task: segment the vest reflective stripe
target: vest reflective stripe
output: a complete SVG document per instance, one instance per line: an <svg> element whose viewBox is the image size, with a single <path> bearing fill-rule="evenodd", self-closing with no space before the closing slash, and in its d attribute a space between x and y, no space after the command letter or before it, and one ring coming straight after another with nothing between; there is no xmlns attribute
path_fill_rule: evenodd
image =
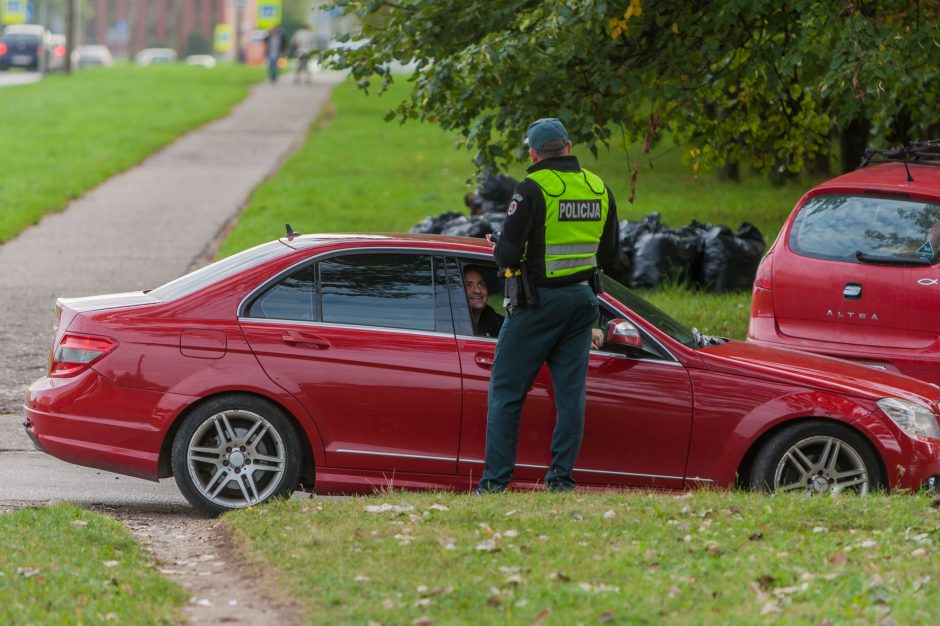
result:
<svg viewBox="0 0 940 626"><path fill-rule="evenodd" d="M557 245L547 246L546 251L548 255L571 255L596 254L598 248L598 244L564 244L562 245Z"/></svg>
<svg viewBox="0 0 940 626"><path fill-rule="evenodd" d="M599 177L588 171L571 172L544 169L529 173L528 178L537 184L542 192L546 205L545 228L545 277L550 278L564 277L593 269L597 264L596 256L609 209L609 199L605 185Z"/></svg>
<svg viewBox="0 0 940 626"><path fill-rule="evenodd" d="M572 268L582 268L583 266L587 266L591 267L596 266L597 263L595 255L590 257L582 257L549 261L547 261L546 268L547 271L558 272L556 271Z"/></svg>

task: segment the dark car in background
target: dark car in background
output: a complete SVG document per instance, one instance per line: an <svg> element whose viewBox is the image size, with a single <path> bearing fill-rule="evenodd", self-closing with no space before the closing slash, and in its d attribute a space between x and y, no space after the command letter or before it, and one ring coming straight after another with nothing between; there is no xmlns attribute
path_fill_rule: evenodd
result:
<svg viewBox="0 0 940 626"><path fill-rule="evenodd" d="M11 68L21 68L34 71L40 70L43 66L47 49L49 33L43 26L31 24L8 25L0 36L0 70L7 70Z"/></svg>
<svg viewBox="0 0 940 626"><path fill-rule="evenodd" d="M904 374L940 385L940 142L923 142L899 150L871 152L863 167L814 187L800 200L758 270L754 286L748 340L765 345L805 350L850 360L887 372Z"/></svg>

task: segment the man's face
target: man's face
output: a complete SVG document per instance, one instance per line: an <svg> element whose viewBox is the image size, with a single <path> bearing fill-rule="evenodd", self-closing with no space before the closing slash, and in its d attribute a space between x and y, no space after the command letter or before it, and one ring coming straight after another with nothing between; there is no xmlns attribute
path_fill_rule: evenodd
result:
<svg viewBox="0 0 940 626"><path fill-rule="evenodd" d="M473 269L469 269L464 272L464 284L471 309L475 310L482 310L486 306L488 295L487 287L482 275L479 271Z"/></svg>

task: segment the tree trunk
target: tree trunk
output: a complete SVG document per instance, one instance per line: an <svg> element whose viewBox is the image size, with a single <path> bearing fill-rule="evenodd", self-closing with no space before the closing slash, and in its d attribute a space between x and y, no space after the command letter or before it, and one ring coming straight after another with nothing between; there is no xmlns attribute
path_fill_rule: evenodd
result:
<svg viewBox="0 0 940 626"><path fill-rule="evenodd" d="M870 138L871 125L868 119L855 119L840 132L841 166L843 174L857 168L868 145Z"/></svg>

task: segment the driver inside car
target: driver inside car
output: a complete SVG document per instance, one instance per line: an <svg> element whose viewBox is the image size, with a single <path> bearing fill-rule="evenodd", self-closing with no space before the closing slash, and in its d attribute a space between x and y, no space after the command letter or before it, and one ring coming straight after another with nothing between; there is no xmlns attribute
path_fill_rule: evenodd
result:
<svg viewBox="0 0 940 626"><path fill-rule="evenodd" d="M474 266L466 266L463 271L463 279L470 308L475 335L485 337L497 337L503 322L504 317L495 311L488 303L489 292L486 282L480 269ZM604 332L600 329L596 328L592 330L591 349L600 349L604 343Z"/></svg>

